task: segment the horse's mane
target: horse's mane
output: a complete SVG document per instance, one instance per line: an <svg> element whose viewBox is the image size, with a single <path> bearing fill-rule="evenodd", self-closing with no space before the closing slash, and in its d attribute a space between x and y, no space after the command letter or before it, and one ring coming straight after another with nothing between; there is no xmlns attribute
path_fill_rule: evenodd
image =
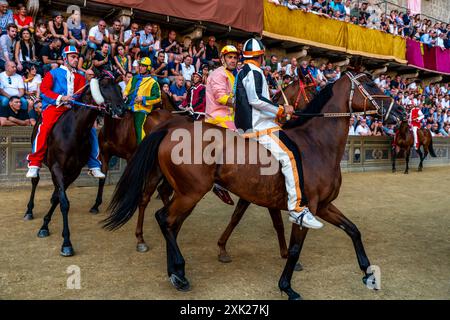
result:
<svg viewBox="0 0 450 320"><path fill-rule="evenodd" d="M326 103L330 100L333 95L333 90L334 83L330 83L323 88L313 99L306 107L301 113L310 114L316 114L321 113L322 109ZM303 125L313 117L298 117L287 122L283 125L283 129L287 129Z"/></svg>

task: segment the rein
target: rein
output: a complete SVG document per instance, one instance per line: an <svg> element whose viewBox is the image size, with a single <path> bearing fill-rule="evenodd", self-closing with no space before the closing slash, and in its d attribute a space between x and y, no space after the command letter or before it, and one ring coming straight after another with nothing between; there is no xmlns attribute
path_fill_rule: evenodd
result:
<svg viewBox="0 0 450 320"><path fill-rule="evenodd" d="M85 108L97 110L102 111L109 114L111 112L109 112L107 107L103 105L97 105L89 104L81 102L75 100L71 100L71 101L59 105L58 107L65 104L69 104L73 106L85 107ZM87 82L87 83L75 92L74 92L72 96L74 96L83 92L90 84L90 82ZM104 70L103 73L108 77L112 79L114 79L114 78L113 74L109 72Z"/></svg>
<svg viewBox="0 0 450 320"><path fill-rule="evenodd" d="M293 116L299 117L312 118L312 117L335 118L346 117L350 117L353 115L367 115L376 114L380 115L385 119L387 119L392 109L394 103L394 99L390 97L383 95L370 95L367 91L363 86L357 79L358 79L366 75L362 73L354 77L351 72L345 73L349 78L351 82L351 90L349 100L349 112L339 113L310 113L294 112ZM353 100L355 89L355 85L358 90L364 98L364 111L360 112L354 112L352 108ZM391 101L389 108L385 116L383 114L383 110L373 98L379 98L390 99ZM377 110L366 110L367 106L367 101L370 101Z"/></svg>

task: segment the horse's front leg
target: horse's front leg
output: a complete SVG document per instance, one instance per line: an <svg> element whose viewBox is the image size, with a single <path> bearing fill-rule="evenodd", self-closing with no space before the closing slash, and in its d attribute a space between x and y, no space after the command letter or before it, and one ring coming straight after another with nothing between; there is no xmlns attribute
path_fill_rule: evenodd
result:
<svg viewBox="0 0 450 320"><path fill-rule="evenodd" d="M364 274L363 281L366 286L369 281L371 286L376 283L376 279L363 245L360 232L354 223L353 223L346 217L333 204L329 204L328 206L323 208L318 212L318 216L337 227L345 231L348 236L352 239L358 262L360 268Z"/></svg>
<svg viewBox="0 0 450 320"><path fill-rule="evenodd" d="M93 214L98 214L99 212L99 207L102 203L103 193L106 180L106 178L104 179L99 179L98 190L96 199L95 203L92 207L89 212ZM100 160L102 164L102 172L107 176L109 168L109 164L110 158L109 154L101 152L100 155Z"/></svg>
<svg viewBox="0 0 450 320"><path fill-rule="evenodd" d="M395 173L396 171L396 163L397 151L397 147L393 147L395 148L392 148L392 173Z"/></svg>
<svg viewBox="0 0 450 320"><path fill-rule="evenodd" d="M418 167L418 171L421 172L423 168L423 161L425 157L424 156L421 150L420 151L420 146L418 150L417 149L418 156L419 154L420 162Z"/></svg>
<svg viewBox="0 0 450 320"><path fill-rule="evenodd" d="M406 166L404 174L408 174L409 172L409 161L411 150L411 148L407 148L409 149L406 149L405 154L406 162Z"/></svg>
<svg viewBox="0 0 450 320"><path fill-rule="evenodd" d="M281 291L287 293L289 300L300 300L302 299L301 295L292 289L291 285L291 281L293 273L296 267L305 238L309 228L304 228L300 229L299 225L295 224L292 224L291 236L290 241L288 252L288 256L286 264L278 284Z"/></svg>
<svg viewBox="0 0 450 320"><path fill-rule="evenodd" d="M64 183L64 178L62 170L58 164L54 164L51 169L52 174L53 182L55 186L58 190L58 194L60 206L61 211L63 219L63 233L62 231L63 242L60 253L63 257L74 256L74 251L70 239L70 234L68 216L70 205L66 192L67 187Z"/></svg>
<svg viewBox="0 0 450 320"><path fill-rule="evenodd" d="M24 220L31 220L34 218L33 214L34 204L35 192L40 179L40 178L39 174L36 178L32 178L31 180L32 184L32 190L31 192L29 201L27 206L27 210L24 216Z"/></svg>

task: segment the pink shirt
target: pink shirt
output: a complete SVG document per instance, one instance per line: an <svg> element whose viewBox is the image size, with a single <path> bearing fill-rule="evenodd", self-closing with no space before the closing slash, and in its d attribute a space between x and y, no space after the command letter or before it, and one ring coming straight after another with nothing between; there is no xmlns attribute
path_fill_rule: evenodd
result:
<svg viewBox="0 0 450 320"><path fill-rule="evenodd" d="M227 70L222 66L213 71L208 78L206 86L206 120L204 121L234 130L236 129L234 122L234 108L227 106L226 104L228 100L233 94L232 92L235 78L232 73Z"/></svg>

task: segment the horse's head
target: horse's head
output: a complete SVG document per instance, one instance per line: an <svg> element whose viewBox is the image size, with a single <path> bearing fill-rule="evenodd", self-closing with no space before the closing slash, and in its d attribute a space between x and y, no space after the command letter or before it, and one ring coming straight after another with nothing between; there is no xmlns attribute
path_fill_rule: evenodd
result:
<svg viewBox="0 0 450 320"><path fill-rule="evenodd" d="M93 98L96 104L102 106L106 107L106 111L114 114L118 114L126 108L120 88L116 82L114 75L112 73L105 71L96 73L96 78L91 79L90 84L90 90Z"/></svg>
<svg viewBox="0 0 450 320"><path fill-rule="evenodd" d="M351 72L345 72L345 77L350 83L350 97L349 104L350 112L357 112L374 113L381 117L387 123L397 123L403 120L406 116L406 112L403 107L396 103L394 99L384 94L384 92L374 83L370 74L366 73L360 73L355 75Z"/></svg>

